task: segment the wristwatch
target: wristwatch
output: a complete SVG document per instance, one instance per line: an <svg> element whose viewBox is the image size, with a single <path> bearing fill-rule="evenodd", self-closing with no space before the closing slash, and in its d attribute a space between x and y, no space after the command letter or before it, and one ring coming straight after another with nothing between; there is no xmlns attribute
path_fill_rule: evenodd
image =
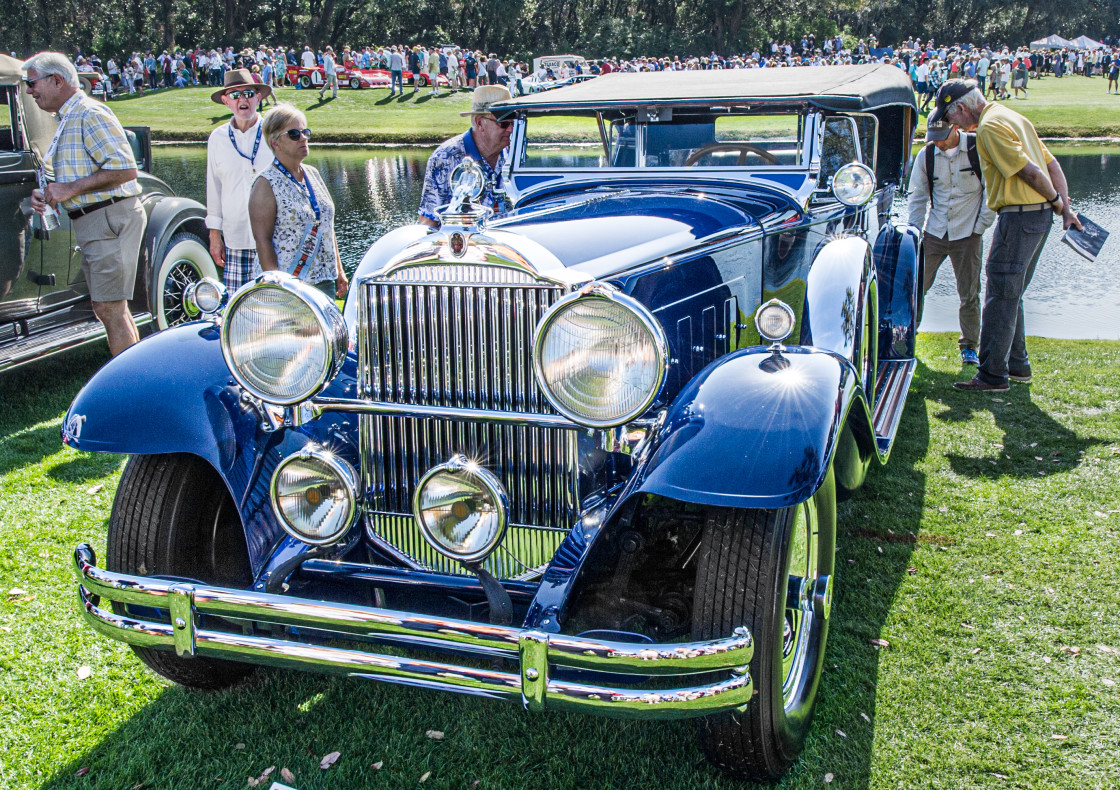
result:
<svg viewBox="0 0 1120 790"><path fill-rule="evenodd" d="M1056 214L1061 214L1065 208L1065 203L1061 198L1060 194L1056 194L1054 198L1049 201L1049 204ZM1055 209L1055 202L1057 206Z"/></svg>

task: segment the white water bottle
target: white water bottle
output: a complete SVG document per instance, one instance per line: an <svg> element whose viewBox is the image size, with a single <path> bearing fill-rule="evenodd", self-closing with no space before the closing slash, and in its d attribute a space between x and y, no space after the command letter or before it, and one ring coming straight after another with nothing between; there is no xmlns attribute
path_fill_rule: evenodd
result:
<svg viewBox="0 0 1120 790"><path fill-rule="evenodd" d="M47 231L58 230L61 225L59 211L48 204L41 216L42 228ZM45 173L42 167L37 170L39 188L45 195L47 184Z"/></svg>

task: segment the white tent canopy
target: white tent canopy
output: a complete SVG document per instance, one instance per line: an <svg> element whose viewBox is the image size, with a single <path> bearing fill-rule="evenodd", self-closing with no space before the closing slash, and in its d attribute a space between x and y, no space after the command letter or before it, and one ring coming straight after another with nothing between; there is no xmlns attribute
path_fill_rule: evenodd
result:
<svg viewBox="0 0 1120 790"><path fill-rule="evenodd" d="M1082 49L1094 49L1105 48L1106 45L1100 42L1094 40L1085 35L1082 35L1077 38L1072 40L1071 44L1076 47Z"/></svg>
<svg viewBox="0 0 1120 790"><path fill-rule="evenodd" d="M1054 34L1047 37L1030 43L1030 50L1055 49L1059 49L1065 47L1075 46L1071 41Z"/></svg>

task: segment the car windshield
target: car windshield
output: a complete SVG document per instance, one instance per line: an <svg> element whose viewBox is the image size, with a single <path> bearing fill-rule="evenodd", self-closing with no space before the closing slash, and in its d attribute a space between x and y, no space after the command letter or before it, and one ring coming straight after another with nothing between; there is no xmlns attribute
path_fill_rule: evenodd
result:
<svg viewBox="0 0 1120 790"><path fill-rule="evenodd" d="M801 164L802 115L792 113L750 113L712 107L704 112L674 112L664 109L597 115L560 115L552 113L527 118L520 168L760 168L797 166Z"/></svg>

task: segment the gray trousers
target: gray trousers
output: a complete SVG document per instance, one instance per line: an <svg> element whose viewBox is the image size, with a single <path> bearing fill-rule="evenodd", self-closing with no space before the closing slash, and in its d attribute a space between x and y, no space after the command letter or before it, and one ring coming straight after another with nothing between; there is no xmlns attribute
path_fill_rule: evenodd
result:
<svg viewBox="0 0 1120 790"><path fill-rule="evenodd" d="M928 293L934 282L939 268L947 257L951 260L956 282L956 287L959 298L959 321L961 333L958 342L960 348L977 349L979 341L981 322L981 310L979 297L983 239L979 233L955 241L924 234L925 266L924 291Z"/></svg>
<svg viewBox="0 0 1120 790"><path fill-rule="evenodd" d="M1025 341L1025 327L1022 298L1033 276L1037 262L1052 225L1053 213L1047 208L1038 211L1000 213L995 227L995 231L986 266L986 289L981 326L978 377L989 384L1007 384L1009 373L1017 375L1030 375L1030 367Z"/></svg>

